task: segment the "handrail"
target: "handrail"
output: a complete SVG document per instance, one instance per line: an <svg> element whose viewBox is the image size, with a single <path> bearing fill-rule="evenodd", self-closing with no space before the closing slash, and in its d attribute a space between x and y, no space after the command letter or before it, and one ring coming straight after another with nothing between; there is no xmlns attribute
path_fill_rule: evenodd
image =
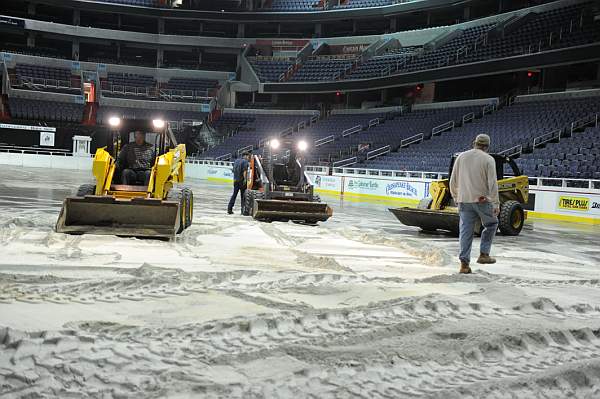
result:
<svg viewBox="0 0 600 399"><path fill-rule="evenodd" d="M73 154L70 150L54 149L46 149L38 147L33 147L11 146L0 146L0 152L7 153L35 154L36 155L51 155L68 156L72 156Z"/></svg>
<svg viewBox="0 0 600 399"><path fill-rule="evenodd" d="M433 128L431 132L433 136L440 134L444 131L451 130L454 128L455 122L452 120L437 126Z"/></svg>
<svg viewBox="0 0 600 399"><path fill-rule="evenodd" d="M366 159L368 160L373 159L384 154L388 154L391 150L391 146L390 145L386 145L386 146L381 147L368 152L367 151L367 155Z"/></svg>
<svg viewBox="0 0 600 399"><path fill-rule="evenodd" d="M350 135L361 131L362 129L362 125L356 125L356 126L346 129L343 131L342 132L342 137L346 137Z"/></svg>
<svg viewBox="0 0 600 399"><path fill-rule="evenodd" d="M71 81L65 80L49 79L39 78L21 75L14 75L12 74L8 76L16 78L11 80L11 86L23 86L36 89L41 87L42 88L48 88L71 89L81 89L81 87L72 83Z"/></svg>
<svg viewBox="0 0 600 399"><path fill-rule="evenodd" d="M562 130L563 129L558 129L547 133L543 134L534 138L533 143L533 147L535 148L540 146L548 142L556 139L560 141L560 137Z"/></svg>
<svg viewBox="0 0 600 399"><path fill-rule="evenodd" d="M325 144L332 142L335 140L334 135L330 135L315 141L314 143L314 147L318 147Z"/></svg>
<svg viewBox="0 0 600 399"><path fill-rule="evenodd" d="M391 179L402 177L417 178L429 180L439 180L447 177L447 173L443 172L434 172L412 171L385 170L361 168L349 168L339 167L333 169L332 175L340 175L379 176Z"/></svg>
<svg viewBox="0 0 600 399"><path fill-rule="evenodd" d="M227 153L227 154L222 155L215 158L216 161L230 160L232 158L232 154L231 153Z"/></svg>
<svg viewBox="0 0 600 399"><path fill-rule="evenodd" d="M462 118L462 122L463 124L469 122L469 121L473 121L475 118L475 113L473 112L472 112L465 114Z"/></svg>
<svg viewBox="0 0 600 399"><path fill-rule="evenodd" d="M578 120L572 122L570 128L570 132L571 134L576 130L586 126L589 126L593 124L593 126L598 126L598 114L593 114L593 115L578 119Z"/></svg>
<svg viewBox="0 0 600 399"><path fill-rule="evenodd" d="M489 105L485 105L482 109L482 114L485 115L494 111L494 105L492 104L487 104Z"/></svg>
<svg viewBox="0 0 600 399"><path fill-rule="evenodd" d="M401 139L400 147L402 148L410 145L415 143L423 141L424 137L424 133L420 133L415 135L414 135L402 140Z"/></svg>
<svg viewBox="0 0 600 399"><path fill-rule="evenodd" d="M254 149L254 146L252 145L247 145L247 146L240 148L237 150L237 154L238 156L245 151L250 151Z"/></svg>
<svg viewBox="0 0 600 399"><path fill-rule="evenodd" d="M310 123L311 125L317 122L318 122L319 117L317 115L313 115L310 119Z"/></svg>
<svg viewBox="0 0 600 399"><path fill-rule="evenodd" d="M333 165L335 167L342 167L351 165L357 163L358 161L357 157L356 156L354 157L349 158L334 162Z"/></svg>
<svg viewBox="0 0 600 399"><path fill-rule="evenodd" d="M380 119L378 118L374 118L369 121L368 127L370 128L374 126L376 126L380 124Z"/></svg>
<svg viewBox="0 0 600 399"><path fill-rule="evenodd" d="M293 127L290 127L281 132L279 134L280 137L284 137L293 134Z"/></svg>
<svg viewBox="0 0 600 399"><path fill-rule="evenodd" d="M517 145L502 151L498 154L503 155L509 157L513 157L517 155L521 155L522 153L522 145Z"/></svg>
<svg viewBox="0 0 600 399"><path fill-rule="evenodd" d="M183 99L200 100L200 102L207 102L215 97L210 95L211 89L201 90L183 90L163 88L155 86L130 86L117 84L107 81L103 81L100 86L101 92L112 93L117 93L151 97L158 97L170 100L171 99Z"/></svg>
<svg viewBox="0 0 600 399"><path fill-rule="evenodd" d="M329 174L329 170L330 168L326 166L311 165L307 165L306 167L306 171L309 172L316 174L328 175Z"/></svg>

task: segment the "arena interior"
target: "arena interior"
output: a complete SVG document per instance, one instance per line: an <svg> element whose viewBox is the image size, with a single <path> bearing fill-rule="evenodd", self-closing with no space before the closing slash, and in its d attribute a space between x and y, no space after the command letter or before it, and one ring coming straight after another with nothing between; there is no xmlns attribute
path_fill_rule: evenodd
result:
<svg viewBox="0 0 600 399"><path fill-rule="evenodd" d="M1 398L557 398L600 399L600 0L581 0L1 0L0 7L0 393ZM500 195L499 227L491 251L496 264L471 264L473 274L459 274L458 207L447 188L457 154L469 150L478 134L490 136ZM238 168L247 174L231 214L227 211ZM481 230L475 229L473 257L477 256Z"/></svg>

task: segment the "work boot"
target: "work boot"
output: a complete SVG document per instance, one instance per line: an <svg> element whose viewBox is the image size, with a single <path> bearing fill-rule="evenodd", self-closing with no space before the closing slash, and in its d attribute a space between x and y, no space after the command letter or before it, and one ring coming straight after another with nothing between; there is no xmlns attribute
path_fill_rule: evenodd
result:
<svg viewBox="0 0 600 399"><path fill-rule="evenodd" d="M489 254L481 253L478 259L477 258L477 263L482 264L492 264L496 263L496 259L492 257L489 256Z"/></svg>
<svg viewBox="0 0 600 399"><path fill-rule="evenodd" d="M459 273L462 274L468 274L472 273L469 263L462 261L461 260L461 265Z"/></svg>

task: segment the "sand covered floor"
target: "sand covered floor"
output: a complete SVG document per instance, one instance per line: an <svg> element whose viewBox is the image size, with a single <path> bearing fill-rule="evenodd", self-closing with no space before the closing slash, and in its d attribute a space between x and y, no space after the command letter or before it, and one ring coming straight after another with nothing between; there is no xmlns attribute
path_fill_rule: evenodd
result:
<svg viewBox="0 0 600 399"><path fill-rule="evenodd" d="M324 197L334 208L334 218L316 227L285 223L260 223L239 215L225 215L230 186L200 181L191 182L196 198L193 225L172 242L103 236L69 236L53 232L63 196L70 195L80 183L89 182L89 173L3 167L0 173L0 398L318 398L600 398L600 227L528 222L520 237L497 237L493 251L499 263L474 269L474 275L457 275L457 239L444 235L426 235L399 224L384 204L369 204Z"/></svg>

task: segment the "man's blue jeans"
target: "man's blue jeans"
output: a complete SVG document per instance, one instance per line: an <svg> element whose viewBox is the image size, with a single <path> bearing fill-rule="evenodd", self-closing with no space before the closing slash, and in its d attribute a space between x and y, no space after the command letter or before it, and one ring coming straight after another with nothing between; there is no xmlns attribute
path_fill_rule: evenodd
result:
<svg viewBox="0 0 600 399"><path fill-rule="evenodd" d="M241 203L242 209L245 199L246 183L243 181L239 182L234 182L234 186L233 184L234 189L228 205L228 212L232 211L235 204L238 193L239 192L241 196Z"/></svg>
<svg viewBox="0 0 600 399"><path fill-rule="evenodd" d="M495 236L498 225L498 220L493 211L494 207L492 203L487 202L483 203L459 203L460 229L459 239L460 243L460 253L459 257L462 262L469 263L475 224L480 219L482 227L480 250L481 253L489 254L491 249L493 239Z"/></svg>

